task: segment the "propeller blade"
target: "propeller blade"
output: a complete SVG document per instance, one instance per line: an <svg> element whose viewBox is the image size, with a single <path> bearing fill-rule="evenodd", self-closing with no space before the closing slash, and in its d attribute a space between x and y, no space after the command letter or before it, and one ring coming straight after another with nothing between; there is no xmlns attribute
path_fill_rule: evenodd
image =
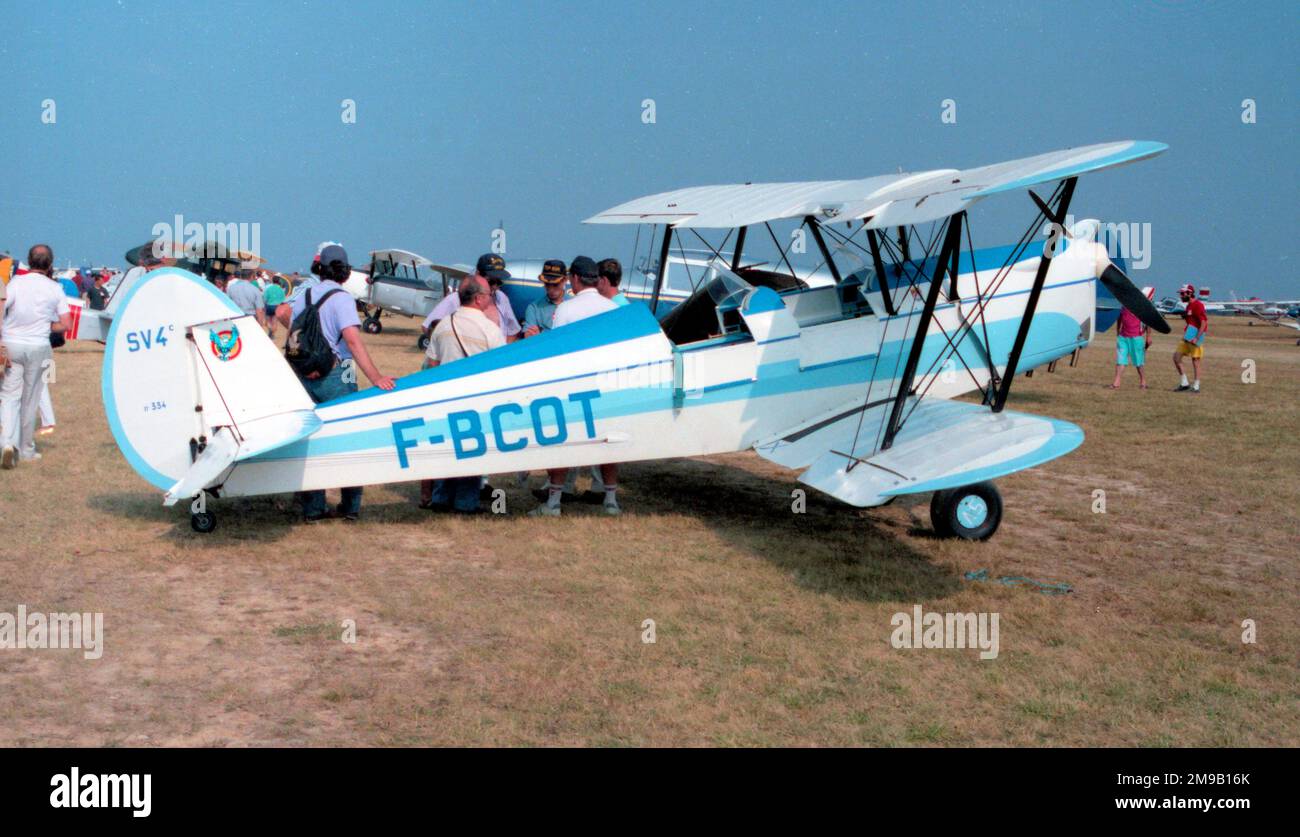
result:
<svg viewBox="0 0 1300 837"><path fill-rule="evenodd" d="M1106 267L1098 278L1118 301L1146 325L1158 332L1165 334L1170 333L1171 327L1147 297L1124 273L1112 264Z"/></svg>

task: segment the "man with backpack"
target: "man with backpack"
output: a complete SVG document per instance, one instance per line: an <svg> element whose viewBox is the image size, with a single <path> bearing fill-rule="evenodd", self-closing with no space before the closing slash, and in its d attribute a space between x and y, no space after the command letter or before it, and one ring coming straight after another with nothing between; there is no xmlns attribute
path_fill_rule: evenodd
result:
<svg viewBox="0 0 1300 837"><path fill-rule="evenodd" d="M360 322L353 297L340 286L350 275L351 269L345 249L338 245L328 245L320 254L320 284L278 309L280 321L289 331L284 355L315 403L332 400L357 391L356 370L357 366L376 387L386 390L394 389L394 379L379 372L370 357L360 337ZM362 495L362 487L344 487L342 491L342 501L333 513L328 509L324 490L301 493L304 518L309 523L337 516L352 521L358 520Z"/></svg>

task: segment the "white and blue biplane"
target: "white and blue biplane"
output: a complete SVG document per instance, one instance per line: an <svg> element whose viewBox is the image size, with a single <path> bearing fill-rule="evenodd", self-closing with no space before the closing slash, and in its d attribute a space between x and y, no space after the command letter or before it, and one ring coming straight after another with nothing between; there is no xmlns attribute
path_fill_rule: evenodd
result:
<svg viewBox="0 0 1300 837"><path fill-rule="evenodd" d="M152 271L129 290L109 331L102 387L105 407L118 446L138 473L163 493L165 505L189 500L193 529L208 532L216 525L209 499L751 450L800 474L799 481L857 507L880 506L899 496L931 493L932 523L941 535L984 540L998 528L1003 504L991 480L1059 458L1083 442L1080 428L1066 421L1004 410L1014 376L1087 346L1094 335L1098 282L1157 331L1170 328L1146 298L1110 261L1091 221L1062 229L1079 176L1157 155L1167 148L1160 143L1124 141L1066 150L980 168L890 175L861 180L695 187L637 199L597 214L588 223L658 225L661 264L667 264L673 236L701 230L728 230L730 253L715 251L697 290L659 322L654 288L649 306L631 305L476 356L402 377L391 392L374 388L314 405L278 350L254 322L204 280L174 267ZM784 219L800 222L811 232L834 282L811 285L770 262L759 268L745 266L745 232ZM970 209L986 196L1029 189L1036 215L1017 246L968 250ZM864 267L842 275L834 256L858 247ZM1030 187L1056 184L1045 200ZM934 230L927 242L915 228L928 222ZM1056 234L1041 243L1044 218Z"/></svg>

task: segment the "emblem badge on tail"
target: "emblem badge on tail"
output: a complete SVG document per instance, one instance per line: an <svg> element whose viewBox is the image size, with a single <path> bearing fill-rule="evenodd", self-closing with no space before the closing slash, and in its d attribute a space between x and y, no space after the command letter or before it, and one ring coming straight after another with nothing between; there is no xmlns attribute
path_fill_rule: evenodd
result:
<svg viewBox="0 0 1300 837"><path fill-rule="evenodd" d="M212 352L220 361L227 361L239 356L242 346L237 326L232 324L229 329L220 331L210 330L209 334Z"/></svg>

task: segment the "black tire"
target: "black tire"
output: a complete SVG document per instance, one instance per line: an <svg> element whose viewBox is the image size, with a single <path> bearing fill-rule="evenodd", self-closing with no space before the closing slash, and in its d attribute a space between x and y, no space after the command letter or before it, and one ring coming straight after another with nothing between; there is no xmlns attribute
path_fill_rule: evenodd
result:
<svg viewBox="0 0 1300 837"><path fill-rule="evenodd" d="M367 318L362 324L364 331L369 334L376 335L382 332L382 324L377 318Z"/></svg>
<svg viewBox="0 0 1300 837"><path fill-rule="evenodd" d="M430 340L429 336L425 334L421 334L417 339L417 347L422 351L427 350Z"/></svg>
<svg viewBox="0 0 1300 837"><path fill-rule="evenodd" d="M933 493L930 509L930 516L936 536L943 538L951 538L956 535L947 527L942 510L947 497L951 492L947 490L940 490Z"/></svg>
<svg viewBox="0 0 1300 837"><path fill-rule="evenodd" d="M216 526L216 518L214 514L210 512L192 513L190 522L192 530L201 534L208 534L215 530Z"/></svg>
<svg viewBox="0 0 1300 837"><path fill-rule="evenodd" d="M980 541L989 539L999 528L1003 510L1000 494L992 482L982 482L967 486L936 493L932 503L932 520L936 533L943 537L954 537L966 540Z"/></svg>

